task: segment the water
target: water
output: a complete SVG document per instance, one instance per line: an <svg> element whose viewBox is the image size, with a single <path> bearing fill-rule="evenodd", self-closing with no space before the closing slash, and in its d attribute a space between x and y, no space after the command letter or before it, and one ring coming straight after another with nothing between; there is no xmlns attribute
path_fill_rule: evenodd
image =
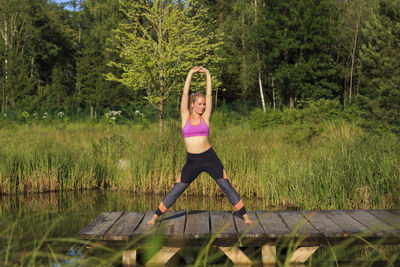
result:
<svg viewBox="0 0 400 267"><path fill-rule="evenodd" d="M21 195L0 195L0 266L6 262L14 264L23 262L23 265L29 265L32 257L36 257L33 265L39 263L48 265L48 261L59 265L78 257L81 252L86 253L84 245L80 244L77 234L83 227L91 222L100 212L119 211L141 211L156 210L163 197L162 195L140 195L130 192L108 191L94 191L62 192ZM195 196L183 194L169 210L232 210L232 207L226 197L215 197ZM258 210L273 209L267 207L262 199L244 200L248 210ZM57 256L35 256L36 251L47 255L53 253ZM120 258L114 261L120 263ZM108 254L103 252L101 254Z"/></svg>
<svg viewBox="0 0 400 267"><path fill-rule="evenodd" d="M83 227L89 223L101 212L116 211L140 211L155 210L164 196L158 195L140 195L129 192L105 191L80 191L71 192L5 196L0 196L0 266L16 265L29 266L49 265L54 267L69 266L79 266L80 262L84 266L119 266L121 262L121 252L123 248L112 248L101 246L97 249L87 249L87 244L82 243L77 234ZM226 197L219 197L193 196L183 194L169 210L233 210ZM335 256L338 261L344 263L359 260L370 264L371 259L376 263L383 259L375 249L352 246L335 248ZM326 266L334 266L331 247L321 247L314 255L313 265L317 266L329 258L332 264L322 264ZM263 199L245 199L244 201L248 210L270 210L285 209L285 207L269 207ZM400 254L400 246L393 246L384 249L385 258L397 259ZM381 265L376 266L386 266L386 261ZM219 262L224 263L225 259Z"/></svg>

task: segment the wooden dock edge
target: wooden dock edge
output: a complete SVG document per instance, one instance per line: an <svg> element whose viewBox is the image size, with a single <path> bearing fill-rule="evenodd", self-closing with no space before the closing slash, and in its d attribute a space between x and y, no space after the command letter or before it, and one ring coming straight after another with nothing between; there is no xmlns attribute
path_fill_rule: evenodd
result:
<svg viewBox="0 0 400 267"><path fill-rule="evenodd" d="M177 247L169 247L163 246L154 256L145 263L145 266L161 266L165 265L178 253L181 248ZM234 265L247 266L251 266L252 262L246 254L238 247L217 247L231 260ZM290 255L289 264L304 264L314 253L320 246L313 246L311 247L299 247ZM269 244L261 247L262 265L272 266L276 265L276 246ZM124 267L132 267L137 266L137 250L127 250L123 251L122 258L122 263Z"/></svg>

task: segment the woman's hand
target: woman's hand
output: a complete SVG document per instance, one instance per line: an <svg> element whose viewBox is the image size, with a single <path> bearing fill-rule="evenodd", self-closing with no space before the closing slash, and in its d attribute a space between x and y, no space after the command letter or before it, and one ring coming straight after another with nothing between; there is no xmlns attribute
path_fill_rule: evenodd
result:
<svg viewBox="0 0 400 267"><path fill-rule="evenodd" d="M197 66L193 67L190 71L190 73L195 74L193 73L201 72L200 69L201 71L201 67L200 66Z"/></svg>
<svg viewBox="0 0 400 267"><path fill-rule="evenodd" d="M199 72L200 73L209 73L209 70L201 66L197 66L193 67L190 71L190 73L194 74L195 73Z"/></svg>
<svg viewBox="0 0 400 267"><path fill-rule="evenodd" d="M198 68L200 69L199 72L204 73L209 73L209 70L201 66Z"/></svg>

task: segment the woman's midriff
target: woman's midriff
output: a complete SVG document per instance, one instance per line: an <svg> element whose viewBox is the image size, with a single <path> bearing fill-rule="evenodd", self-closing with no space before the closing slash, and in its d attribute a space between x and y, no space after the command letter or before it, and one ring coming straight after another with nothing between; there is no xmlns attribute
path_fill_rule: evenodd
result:
<svg viewBox="0 0 400 267"><path fill-rule="evenodd" d="M187 152L195 154L203 153L204 152L211 148L211 145L208 140L208 136L193 136L195 137L190 137L184 138L185 143Z"/></svg>

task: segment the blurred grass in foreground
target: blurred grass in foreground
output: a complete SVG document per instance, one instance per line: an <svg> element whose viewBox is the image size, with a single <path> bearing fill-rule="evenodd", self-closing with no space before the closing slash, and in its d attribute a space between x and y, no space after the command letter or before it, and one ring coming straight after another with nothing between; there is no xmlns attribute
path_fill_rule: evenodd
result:
<svg viewBox="0 0 400 267"><path fill-rule="evenodd" d="M85 225L98 215L99 210L113 210L122 208L111 198L104 198L100 195L90 195L80 198L83 202L79 202L72 198L70 201L60 199L54 203L58 206L47 205L38 210L28 205L20 206L16 215L9 211L4 212L0 218L0 266L121 266L123 251L129 249L137 249L136 240L114 246L93 240L80 240L75 234ZM364 240L362 236L354 237L333 246L321 246L306 263L307 266L336 266L346 264L350 266L356 264L360 266L396 266L400 259L400 245L383 246L384 238L372 244ZM198 248L188 247L184 248L179 252L180 258L174 260L179 267L188 264L192 266L230 266L230 261L221 251L212 245L215 235L210 240ZM290 237L278 243L277 252L277 266L289 266L289 259L300 244ZM149 235L140 248L138 258L139 262L143 264L156 253L162 245L162 240L159 236ZM246 254L256 265L261 263L261 247L242 247ZM130 206L125 208L130 211Z"/></svg>

